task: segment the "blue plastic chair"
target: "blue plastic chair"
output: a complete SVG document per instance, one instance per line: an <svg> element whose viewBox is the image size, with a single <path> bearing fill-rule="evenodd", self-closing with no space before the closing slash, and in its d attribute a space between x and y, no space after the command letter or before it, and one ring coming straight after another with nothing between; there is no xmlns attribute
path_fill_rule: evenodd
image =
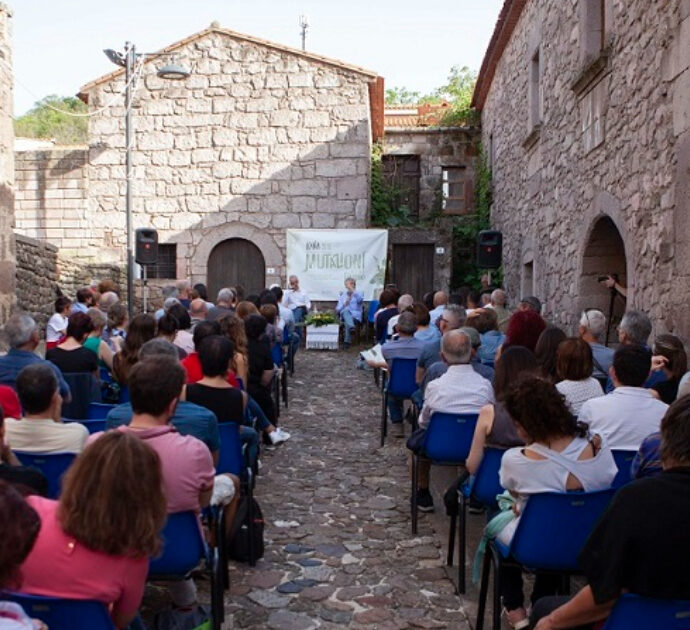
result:
<svg viewBox="0 0 690 630"><path fill-rule="evenodd" d="M618 472L615 477L612 483L612 487L616 489L632 481L632 471L631 469L633 460L636 454L636 451L619 450L612 450L613 457L618 468Z"/></svg>
<svg viewBox="0 0 690 630"><path fill-rule="evenodd" d="M109 412L118 405L113 404L101 403L93 402L89 404L87 415L87 420L95 420L106 419Z"/></svg>
<svg viewBox="0 0 690 630"><path fill-rule="evenodd" d="M220 566L218 549L209 547L204 541L197 515L193 510L169 514L161 535L164 542L163 552L159 557L150 559L148 580L171 581L187 579L191 572L199 566L201 560L205 560L205 570L210 578L211 586L211 618L213 630L219 630L224 619L222 566Z"/></svg>
<svg viewBox="0 0 690 630"><path fill-rule="evenodd" d="M453 565L454 543L456 536L458 541L458 593L464 594L466 586L465 574L466 546L467 502L471 499L491 510L497 509L496 496L502 493L504 489L501 487L499 473L503 454L506 450L493 447L485 447L479 467L470 483L466 483L458 494L459 504L458 515L452 515L450 523L447 562L448 567Z"/></svg>
<svg viewBox="0 0 690 630"><path fill-rule="evenodd" d="M687 630L690 626L690 600L665 600L648 598L633 594L623 594L617 601L602 630L630 630L634 628L673 630Z"/></svg>
<svg viewBox="0 0 690 630"><path fill-rule="evenodd" d="M129 391L128 386L123 385L120 389L120 396L119 403L122 404L131 402L130 394Z"/></svg>
<svg viewBox="0 0 690 630"><path fill-rule="evenodd" d="M279 411L279 405L281 394L283 402L286 407L288 406L287 389L287 370L284 357L282 344L276 342L271 349L271 354L274 364L280 368L279 376L276 376L274 383L274 390L276 410Z"/></svg>
<svg viewBox="0 0 690 630"><path fill-rule="evenodd" d="M40 470L46 478L48 482L48 496L55 499L59 496L61 487L61 479L63 475L72 463L76 456L74 453L31 453L23 451L14 451L17 457L24 466L32 466Z"/></svg>
<svg viewBox="0 0 690 630"><path fill-rule="evenodd" d="M371 300L368 305L367 310L367 319L366 338L368 342L370 332L373 328L375 323L375 315L378 310L379 306L379 300Z"/></svg>
<svg viewBox="0 0 690 630"><path fill-rule="evenodd" d="M4 597L22 606L29 617L38 619L45 623L50 630L72 630L76 628L87 628L91 630L115 630L115 626L112 621L104 603L90 600L76 600L19 593L5 593Z"/></svg>
<svg viewBox="0 0 690 630"><path fill-rule="evenodd" d="M412 454L411 520L412 534L416 535L418 518L417 501L418 473L420 457L426 457L433 465L456 466L463 465L469 453L478 417L478 414L459 414L439 412L434 412L431 417L424 433L424 437L419 452Z"/></svg>
<svg viewBox="0 0 690 630"><path fill-rule="evenodd" d="M105 419L95 419L91 420L87 419L83 420L75 420L63 418L63 422L68 423L78 423L84 426L88 429L89 433L92 434L105 431L106 429L106 423Z"/></svg>
<svg viewBox="0 0 690 630"><path fill-rule="evenodd" d="M96 377L90 373L63 373L64 378L70 388L71 394L71 401L62 405L62 416L75 420L82 420L88 418L88 407L91 402L102 402L100 383Z"/></svg>
<svg viewBox="0 0 690 630"><path fill-rule="evenodd" d="M593 492L541 493L530 497L521 516L511 543L507 546L496 540L490 541L485 552L481 578L476 630L483 630L484 616L491 568L494 568L493 630L501 630L501 607L500 586L502 567L508 562L531 570L557 572L565 577L579 573L578 560L579 553L599 518L609 504L615 493L614 488Z"/></svg>
<svg viewBox="0 0 690 630"><path fill-rule="evenodd" d="M383 447L387 433L388 405L388 398L390 394L405 399L410 399L412 395L418 388L415 379L416 367L417 359L410 359L396 358L392 360L387 381L383 389L382 404L380 445Z"/></svg>

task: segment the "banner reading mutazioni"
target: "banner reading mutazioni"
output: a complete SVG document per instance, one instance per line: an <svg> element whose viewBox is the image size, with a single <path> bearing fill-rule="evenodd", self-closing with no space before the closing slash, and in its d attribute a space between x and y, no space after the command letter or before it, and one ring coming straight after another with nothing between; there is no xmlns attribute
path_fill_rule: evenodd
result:
<svg viewBox="0 0 690 630"><path fill-rule="evenodd" d="M310 230L288 229L286 233L287 275L297 275L300 280L300 286L312 300L336 300L346 278L353 277L357 282L357 290L362 292L365 300L371 300L378 296L384 284L387 254L387 230L374 229L348 230Z"/></svg>

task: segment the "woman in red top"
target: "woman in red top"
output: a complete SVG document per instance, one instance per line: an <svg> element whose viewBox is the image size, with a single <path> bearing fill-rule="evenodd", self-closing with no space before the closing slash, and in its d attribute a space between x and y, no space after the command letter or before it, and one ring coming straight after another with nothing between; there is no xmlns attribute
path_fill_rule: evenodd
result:
<svg viewBox="0 0 690 630"><path fill-rule="evenodd" d="M135 616L140 605L148 569L149 557L158 551L160 544L159 535L166 518L166 501L164 496L160 459L153 449L137 437L125 432L113 431L105 434L85 449L64 476L62 493L58 502L34 496L26 500L40 516L42 524L35 546L22 566L23 592L39 595L100 601L108 606L114 623L119 628L125 628Z"/></svg>

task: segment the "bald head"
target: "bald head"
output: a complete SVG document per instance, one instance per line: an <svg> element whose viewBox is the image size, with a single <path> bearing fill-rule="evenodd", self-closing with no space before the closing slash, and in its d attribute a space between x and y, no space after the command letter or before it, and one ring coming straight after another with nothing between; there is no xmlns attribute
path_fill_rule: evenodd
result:
<svg viewBox="0 0 690 630"><path fill-rule="evenodd" d="M446 293L442 291L439 291L434 294L433 301L433 306L436 307L446 305L448 302L448 297Z"/></svg>
<svg viewBox="0 0 690 630"><path fill-rule="evenodd" d="M208 310L206 303L203 299L197 298L191 301L189 310L191 318L202 319L206 317Z"/></svg>
<svg viewBox="0 0 690 630"><path fill-rule="evenodd" d="M472 346L471 341L468 335L460 330L452 330L445 333L442 338L441 349L442 356L445 362L449 365L468 364L470 361L472 350Z"/></svg>
<svg viewBox="0 0 690 630"><path fill-rule="evenodd" d="M505 307L507 299L505 292L501 289L495 289L491 294L491 304L494 306Z"/></svg>
<svg viewBox="0 0 690 630"><path fill-rule="evenodd" d="M402 294L398 300L397 305L398 310L402 313L406 309L414 304L414 299L412 295L408 294Z"/></svg>

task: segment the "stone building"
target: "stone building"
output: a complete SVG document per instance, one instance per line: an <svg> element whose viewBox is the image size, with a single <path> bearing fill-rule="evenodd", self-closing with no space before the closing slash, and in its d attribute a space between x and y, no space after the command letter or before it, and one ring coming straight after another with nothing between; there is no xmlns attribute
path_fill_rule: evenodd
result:
<svg viewBox="0 0 690 630"><path fill-rule="evenodd" d="M596 278L614 272L628 288L627 304L650 313L657 331L671 331L690 341L690 9L689 0L632 0L624 3L611 0L506 0L484 59L474 95L474 105L481 111L483 144L487 147L493 176L492 222L503 232L505 283L513 301L521 294L535 294L544 299L546 316L572 329L583 307L609 308L609 295ZM616 307L620 312L625 306L619 299Z"/></svg>
<svg viewBox="0 0 690 630"><path fill-rule="evenodd" d="M175 62L192 70L187 80L173 83L157 77L156 68L171 60L167 56L143 62L136 84L133 112L133 226L156 228L161 245L154 279L186 278L207 283L212 293L222 286L242 281L251 291L285 279L285 228L367 228L371 139L370 92L377 92L376 74L357 67L213 26L167 47L163 52L174 53ZM98 265L124 265L125 248L125 113L123 105L124 73L119 70L85 85L79 94L90 108L89 146L18 154L18 231L27 236L41 238L59 247L62 277L73 275L68 266L78 266L82 276L98 274Z"/></svg>
<svg viewBox="0 0 690 630"><path fill-rule="evenodd" d="M474 212L473 187L477 157L478 130L470 127L440 127L441 116L449 104L443 103L439 105L403 106L387 106L384 113L384 128L382 166L385 179L401 191L401 201L408 209L410 218L418 224L413 227L394 228L389 230L389 275L391 280L400 286L410 287L415 295L420 296L433 288L447 290L451 287L453 253L452 218Z"/></svg>
<svg viewBox="0 0 690 630"><path fill-rule="evenodd" d="M12 123L13 101L13 87L11 33L12 12L5 4L0 3L0 323L5 321L15 300L15 243L13 231L14 223L14 154L13 149L14 135Z"/></svg>

